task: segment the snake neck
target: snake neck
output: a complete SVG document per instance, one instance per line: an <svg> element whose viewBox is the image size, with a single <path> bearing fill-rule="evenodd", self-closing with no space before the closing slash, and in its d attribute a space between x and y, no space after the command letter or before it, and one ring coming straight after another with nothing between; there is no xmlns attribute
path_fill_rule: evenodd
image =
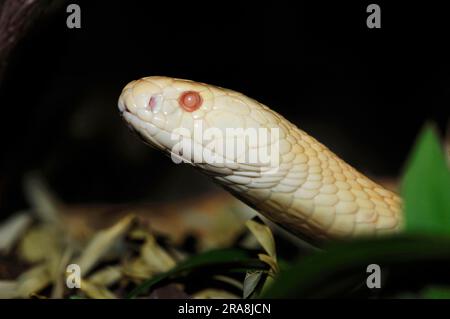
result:
<svg viewBox="0 0 450 319"><path fill-rule="evenodd" d="M280 160L277 172L271 175L262 174L251 177L244 168L242 173L236 170L230 175L213 176L216 180L237 197L261 213L272 221L300 237L319 241L338 238L349 238L359 236L376 236L398 232L402 225L402 205L400 197L374 182L345 162L325 146L286 120L282 128L284 149L280 149Z"/></svg>

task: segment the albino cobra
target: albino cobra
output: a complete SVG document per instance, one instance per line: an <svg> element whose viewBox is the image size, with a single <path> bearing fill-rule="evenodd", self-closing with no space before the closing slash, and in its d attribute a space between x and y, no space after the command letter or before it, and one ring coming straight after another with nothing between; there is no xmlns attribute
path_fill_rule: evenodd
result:
<svg viewBox="0 0 450 319"><path fill-rule="evenodd" d="M315 242L328 239L349 238L357 236L376 236L398 232L402 227L402 202L397 195L374 182L356 170L315 139L266 106L240 93L212 85L174 78L152 76L130 82L123 90L118 103L121 114L130 127L148 144L170 155L175 153L213 179L234 195L272 221L300 237ZM236 155L230 159L226 153L226 160L219 163L199 162L193 160L193 152L186 154L172 151L179 140L173 138L173 132L178 128L185 128L184 132L194 132L190 137L180 133L202 149L211 144L211 140L197 140L194 131L200 120L202 131L211 128L222 130L229 128L278 129L277 143L278 169L273 173L266 173L271 163L246 163ZM250 152L252 147L262 146L245 142L245 151Z"/></svg>

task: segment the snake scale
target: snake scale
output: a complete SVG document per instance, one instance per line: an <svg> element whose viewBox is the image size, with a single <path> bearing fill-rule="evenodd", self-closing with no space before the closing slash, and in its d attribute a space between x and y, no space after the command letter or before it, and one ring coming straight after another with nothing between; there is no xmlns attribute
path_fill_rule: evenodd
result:
<svg viewBox="0 0 450 319"><path fill-rule="evenodd" d="M345 162L325 146L265 105L238 92L204 83L166 77L152 76L133 81L126 85L119 98L118 106L122 116L132 130L139 134L145 142L169 155L174 155L174 147L177 143L172 134L176 129L183 128L185 132L192 132L196 129L205 130L212 128L224 131L228 128L257 129L277 129L277 171L267 174L270 164L244 162L237 151L230 159L226 153L227 160L217 163L193 161L192 154L176 153L184 160L211 177L228 191L272 221L300 237L315 241L363 236L377 236L398 232L402 227L402 203L400 197L374 182ZM198 140L192 134L189 138L201 151L209 146L212 140ZM245 143L244 151L248 152L261 147L259 141Z"/></svg>

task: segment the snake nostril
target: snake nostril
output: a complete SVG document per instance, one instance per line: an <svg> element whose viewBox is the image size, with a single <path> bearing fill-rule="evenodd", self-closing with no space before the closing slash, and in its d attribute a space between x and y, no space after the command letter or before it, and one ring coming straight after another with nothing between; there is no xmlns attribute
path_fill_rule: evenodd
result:
<svg viewBox="0 0 450 319"><path fill-rule="evenodd" d="M156 114L157 113L162 109L163 105L163 96L160 94L156 94L151 96L147 104L147 108L151 110L151 112Z"/></svg>
<svg viewBox="0 0 450 319"><path fill-rule="evenodd" d="M157 100L156 100L155 96L152 96L149 101L148 106L152 111L153 111L157 104Z"/></svg>

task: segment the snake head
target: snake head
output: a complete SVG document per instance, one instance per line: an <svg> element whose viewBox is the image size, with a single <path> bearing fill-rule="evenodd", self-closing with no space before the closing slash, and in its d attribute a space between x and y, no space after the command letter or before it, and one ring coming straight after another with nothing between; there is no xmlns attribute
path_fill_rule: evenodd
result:
<svg viewBox="0 0 450 319"><path fill-rule="evenodd" d="M136 132L146 143L161 150L168 152L174 147L175 141L171 136L176 129L182 127L189 131L193 129L194 121L203 117L208 108L209 103L206 88L192 81L156 76L152 76L133 81L127 84L120 95L118 103L119 110L124 119L132 130Z"/></svg>
<svg viewBox="0 0 450 319"><path fill-rule="evenodd" d="M232 167L237 170L244 167L259 168L263 166L267 168L267 163L263 163L257 158L252 162L250 156L262 147L272 145L279 140L277 135L273 134L272 128L279 130L278 115L256 101L247 97L241 93L211 85L192 81L158 76L152 76L130 82L123 90L118 103L119 110L127 123L146 143L170 155L175 162L187 162L207 170L213 170L216 175L219 168ZM267 129L266 136L260 136L261 129ZM274 155L279 157L279 152L275 151ZM228 143L234 139L235 143Z"/></svg>

